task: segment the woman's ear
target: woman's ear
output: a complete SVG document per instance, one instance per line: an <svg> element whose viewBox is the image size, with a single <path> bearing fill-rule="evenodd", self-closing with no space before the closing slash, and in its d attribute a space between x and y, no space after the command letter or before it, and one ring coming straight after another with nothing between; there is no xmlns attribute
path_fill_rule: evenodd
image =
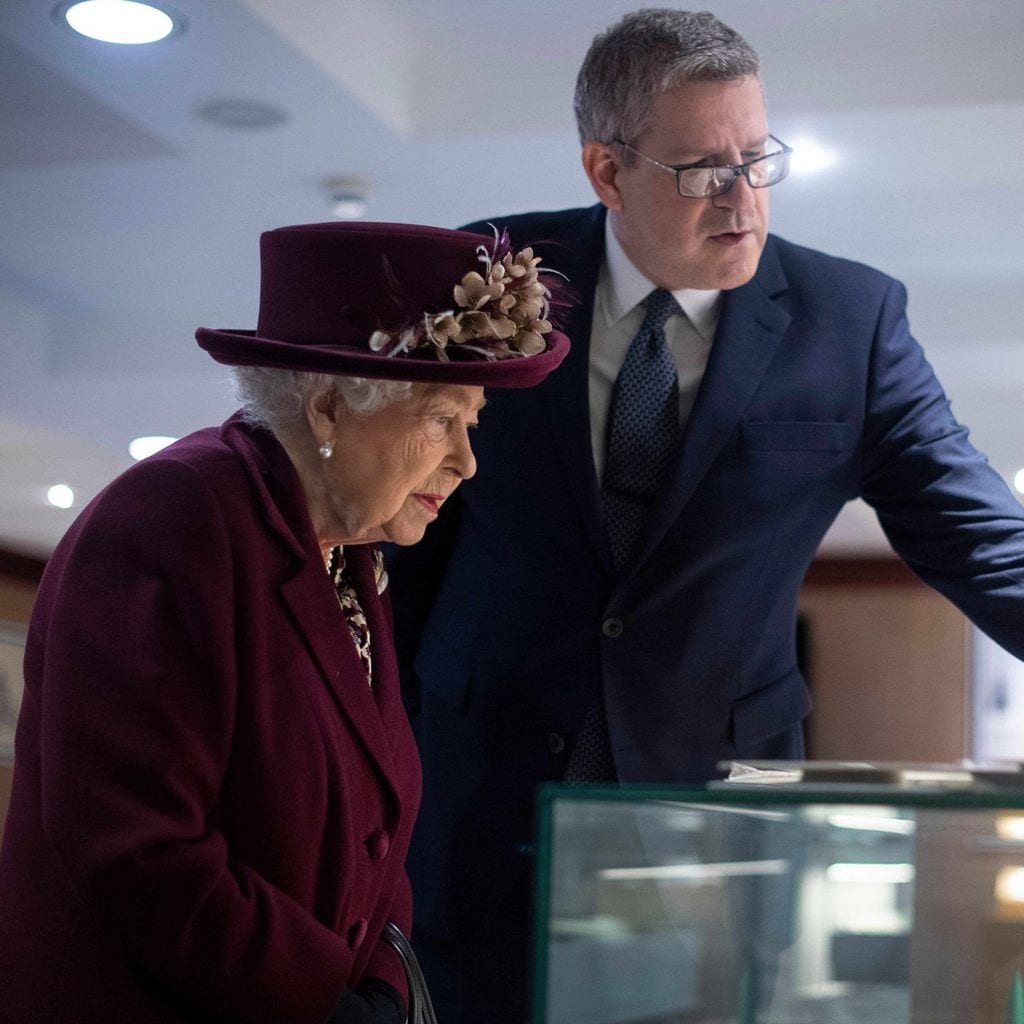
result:
<svg viewBox="0 0 1024 1024"><path fill-rule="evenodd" d="M337 433L337 417L339 397L333 384L316 388L307 393L305 401L305 411L307 422L314 438L320 443L334 439Z"/></svg>
<svg viewBox="0 0 1024 1024"><path fill-rule="evenodd" d="M610 210L620 210L622 206L622 197L617 184L617 176L620 170L620 165L611 148L607 144L598 142L589 142L583 145L581 155L582 165L595 193L602 204Z"/></svg>

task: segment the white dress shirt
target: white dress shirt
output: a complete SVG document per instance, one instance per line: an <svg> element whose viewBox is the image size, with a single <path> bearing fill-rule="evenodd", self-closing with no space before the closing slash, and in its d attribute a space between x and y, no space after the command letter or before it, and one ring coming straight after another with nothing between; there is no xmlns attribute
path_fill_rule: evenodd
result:
<svg viewBox="0 0 1024 1024"><path fill-rule="evenodd" d="M590 339L589 384L590 417L594 457L599 481L603 473L609 408L615 380L630 345L642 325L645 314L643 302L655 287L628 259L606 218L605 231L605 258L600 271L596 291ZM686 316L672 315L665 325L666 337L677 366L679 385L680 424L686 423L704 373L718 320L721 291L684 289L671 292Z"/></svg>

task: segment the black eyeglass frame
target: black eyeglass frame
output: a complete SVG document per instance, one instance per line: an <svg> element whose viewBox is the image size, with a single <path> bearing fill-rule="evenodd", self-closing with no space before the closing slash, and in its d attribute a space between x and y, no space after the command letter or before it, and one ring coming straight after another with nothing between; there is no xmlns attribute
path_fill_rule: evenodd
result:
<svg viewBox="0 0 1024 1024"><path fill-rule="evenodd" d="M770 133L767 137L782 148L738 165L707 165L702 162L680 165L668 165L646 154L620 138L614 137L611 141L634 153L657 167L673 174L676 179L677 192L682 198L705 199L714 198L729 192L740 175L746 178L748 185L752 188L766 188L779 183L788 176L789 166L787 158L785 173L775 181L757 185L750 179L750 167L760 162L781 155L788 157L794 149ZM682 191L682 173L689 170L732 171L733 176L726 186L719 191L705 195L695 195Z"/></svg>

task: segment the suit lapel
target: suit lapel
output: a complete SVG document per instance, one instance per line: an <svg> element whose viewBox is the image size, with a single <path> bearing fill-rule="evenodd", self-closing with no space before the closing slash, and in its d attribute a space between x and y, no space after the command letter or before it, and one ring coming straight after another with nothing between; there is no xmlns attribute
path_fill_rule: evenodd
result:
<svg viewBox="0 0 1024 1024"><path fill-rule="evenodd" d="M587 537L599 559L609 572L613 571L609 544L603 525L599 482L597 478L591 439L589 397L589 347L598 274L604 257L605 207L598 205L585 210L544 253L545 262L567 275L571 289L578 301L565 328L572 346L565 363L539 390L547 408L553 437Z"/></svg>
<svg viewBox="0 0 1024 1024"><path fill-rule="evenodd" d="M774 297L786 289L786 280L770 239L756 275L748 284L725 293L718 326L705 373L682 439L681 452L639 543L634 568L648 557L678 517L739 422L780 344L791 318L776 302Z"/></svg>

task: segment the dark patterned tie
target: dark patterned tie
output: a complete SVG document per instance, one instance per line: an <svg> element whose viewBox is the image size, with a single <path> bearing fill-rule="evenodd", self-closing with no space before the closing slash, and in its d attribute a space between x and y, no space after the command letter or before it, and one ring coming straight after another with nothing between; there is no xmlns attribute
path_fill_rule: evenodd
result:
<svg viewBox="0 0 1024 1024"><path fill-rule="evenodd" d="M678 445L680 431L677 369L663 330L668 317L680 311L672 294L664 289L657 289L647 298L645 318L626 355L614 386L610 411L606 463L602 489L605 523L617 569L623 566L632 551ZM566 780L577 782L615 781L616 774L610 745L603 699L599 691L587 713L567 768Z"/></svg>
<svg viewBox="0 0 1024 1024"><path fill-rule="evenodd" d="M616 566L621 567L630 555L678 445L680 431L678 382L676 364L666 341L664 326L670 315L681 312L671 292L658 288L647 298L645 318L638 334L631 344L615 383L610 411L606 462L602 490L605 521Z"/></svg>

